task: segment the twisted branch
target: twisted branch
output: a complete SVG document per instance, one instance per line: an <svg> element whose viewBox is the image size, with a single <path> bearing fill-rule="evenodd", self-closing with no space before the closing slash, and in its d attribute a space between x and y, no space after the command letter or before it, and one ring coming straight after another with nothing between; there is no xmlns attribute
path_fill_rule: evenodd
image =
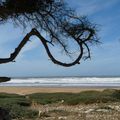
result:
<svg viewBox="0 0 120 120"><path fill-rule="evenodd" d="M48 46L48 43L52 45L53 45L52 42L46 40L37 30L38 29L33 28L24 38L20 43L16 49L15 47L15 51L12 53L11 53L9 58L1 58L0 60L0 64L12 62L16 62L14 61L17 56L20 52L21 50L29 40L30 37L34 35L38 37L42 43L49 57L55 65L56 64L66 67L69 67L75 65L76 64L80 64L79 61L81 60L83 53L83 49L82 44L78 44L80 48L80 52L79 55L76 60L70 63L65 63L58 61L60 60L55 59L53 55L51 53Z"/></svg>

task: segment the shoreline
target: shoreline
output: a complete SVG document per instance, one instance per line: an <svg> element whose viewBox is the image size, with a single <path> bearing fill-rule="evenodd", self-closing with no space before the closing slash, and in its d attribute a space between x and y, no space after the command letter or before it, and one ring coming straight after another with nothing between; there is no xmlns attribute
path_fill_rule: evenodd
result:
<svg viewBox="0 0 120 120"><path fill-rule="evenodd" d="M16 86L18 87L14 86L13 87L11 86L6 86L8 87L4 86L0 86L0 93L4 93L13 94L25 95L35 93L56 93L60 92L65 93L78 93L84 91L92 91L94 90L99 91L103 91L105 89L120 89L120 88L112 87L28 87L22 86L24 87L18 86L20 87Z"/></svg>

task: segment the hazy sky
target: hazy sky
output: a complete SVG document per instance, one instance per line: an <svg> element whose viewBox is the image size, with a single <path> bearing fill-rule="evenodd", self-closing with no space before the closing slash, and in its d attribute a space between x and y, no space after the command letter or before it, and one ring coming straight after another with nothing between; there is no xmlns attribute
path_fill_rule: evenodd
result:
<svg viewBox="0 0 120 120"><path fill-rule="evenodd" d="M31 42L29 42L21 52L17 58L15 63L11 63L5 64L0 65L0 76L7 76L14 77L18 76L22 77L27 76L31 76L35 77L40 76L94 76L104 76L102 75L111 76L120 76L120 53L119 55L120 49L120 9L119 4L120 6L120 0L66 0L68 3L68 5L76 9L77 13L81 15L87 15L90 20L95 23L99 24L100 31L99 32L99 36L102 43L100 46L92 46L92 60L82 61L80 65L77 65L69 68L65 68L54 64L50 61L42 45L37 38ZM0 57L8 57L11 52L12 52L22 39L24 36L28 31L23 31L22 28L15 28L12 24L8 23L7 23L3 25L0 25Z"/></svg>

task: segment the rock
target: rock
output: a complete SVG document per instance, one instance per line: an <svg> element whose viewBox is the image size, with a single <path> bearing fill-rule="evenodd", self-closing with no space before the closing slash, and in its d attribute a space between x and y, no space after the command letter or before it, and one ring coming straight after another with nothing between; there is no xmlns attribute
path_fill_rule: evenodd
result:
<svg viewBox="0 0 120 120"><path fill-rule="evenodd" d="M41 117L42 112L43 111L39 110L38 117Z"/></svg>
<svg viewBox="0 0 120 120"><path fill-rule="evenodd" d="M120 106L109 105L108 107L109 107L113 110L120 111Z"/></svg>
<svg viewBox="0 0 120 120"><path fill-rule="evenodd" d="M109 110L105 109L98 109L95 111L100 112L109 112Z"/></svg>
<svg viewBox="0 0 120 120"><path fill-rule="evenodd" d="M57 118L59 119L57 120L66 120L68 118L64 116L65 117L61 116Z"/></svg>
<svg viewBox="0 0 120 120"><path fill-rule="evenodd" d="M0 107L0 120L12 120L10 117L9 112L6 110Z"/></svg>
<svg viewBox="0 0 120 120"><path fill-rule="evenodd" d="M114 109L118 111L120 111L120 106L115 106Z"/></svg>
<svg viewBox="0 0 120 120"><path fill-rule="evenodd" d="M89 113L94 111L94 109L90 109L86 111L85 112L85 113Z"/></svg>
<svg viewBox="0 0 120 120"><path fill-rule="evenodd" d="M11 78L7 77L0 77L0 82L5 82L10 81Z"/></svg>
<svg viewBox="0 0 120 120"><path fill-rule="evenodd" d="M64 100L61 100L61 103L64 103Z"/></svg>

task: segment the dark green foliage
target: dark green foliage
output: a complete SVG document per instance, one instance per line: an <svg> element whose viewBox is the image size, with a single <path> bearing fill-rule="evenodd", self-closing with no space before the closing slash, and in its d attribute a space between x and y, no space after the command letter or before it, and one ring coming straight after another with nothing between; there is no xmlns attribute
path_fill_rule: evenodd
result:
<svg viewBox="0 0 120 120"><path fill-rule="evenodd" d="M7 109L10 113L10 117L11 115L12 119L16 119L25 118L23 119L28 118L34 118L38 116L38 111L36 111L29 109L30 105L31 105L31 101L25 98L25 96L18 95L14 94L10 94L2 93L0 95L0 107Z"/></svg>
<svg viewBox="0 0 120 120"><path fill-rule="evenodd" d="M17 104L21 106L30 106L31 104L31 102L24 97L26 96L21 96L16 94L12 94L0 93L0 105L4 103L7 104L5 103L10 104Z"/></svg>
<svg viewBox="0 0 120 120"><path fill-rule="evenodd" d="M30 99L32 99L36 101L37 103L42 104L47 104L61 102L59 101L67 99L73 96L75 95L71 93L36 93L34 94L29 95Z"/></svg>
<svg viewBox="0 0 120 120"><path fill-rule="evenodd" d="M69 105L73 104L71 105L82 104L87 104L102 103L113 102L117 102L118 100L112 96L110 95L105 94L101 92L95 91L85 91L87 92L82 92L78 94L75 96L73 97L75 98L68 99L66 102L66 104L71 104Z"/></svg>
<svg viewBox="0 0 120 120"><path fill-rule="evenodd" d="M19 106L16 105L15 107L15 105L10 108L11 110L10 109L10 114L13 119L20 118L25 118L23 119L28 118L34 118L38 116L38 111L27 109L23 107Z"/></svg>
<svg viewBox="0 0 120 120"><path fill-rule="evenodd" d="M23 97L24 99L24 96L22 96L15 94L10 94L4 93L0 93L0 98L19 98Z"/></svg>
<svg viewBox="0 0 120 120"><path fill-rule="evenodd" d="M38 111L32 110L22 106L15 104L5 104L1 106L6 109L11 113L9 113L12 119L16 119L25 118L23 119L28 118L34 118L38 116Z"/></svg>
<svg viewBox="0 0 120 120"><path fill-rule="evenodd" d="M118 90L110 91L112 90L104 90L103 92L95 91L87 91L79 93L38 93L29 95L30 99L34 100L35 101L40 104L46 104L59 103L63 100L64 100L63 104L75 105L78 104L85 104L100 103L115 102L119 102L120 100L119 95L120 97L120 91Z"/></svg>

